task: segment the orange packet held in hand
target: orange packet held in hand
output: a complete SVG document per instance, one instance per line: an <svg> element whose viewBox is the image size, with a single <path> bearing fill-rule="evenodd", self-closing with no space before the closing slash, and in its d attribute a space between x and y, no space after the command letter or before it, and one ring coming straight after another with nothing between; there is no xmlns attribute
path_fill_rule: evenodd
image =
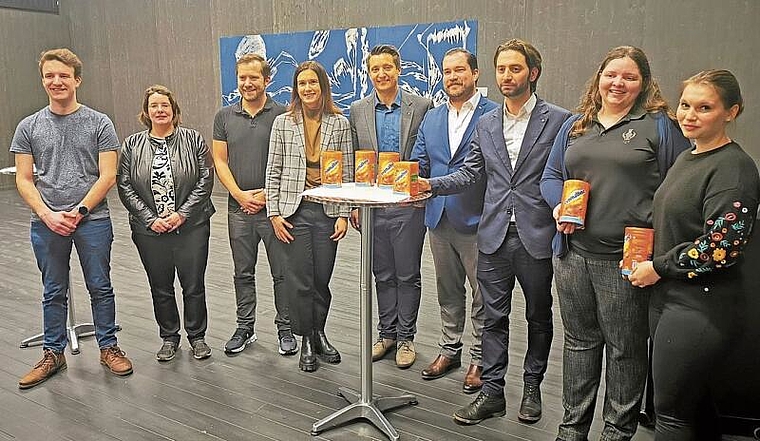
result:
<svg viewBox="0 0 760 441"><path fill-rule="evenodd" d="M638 264L652 259L654 238L654 230L649 228L631 227L625 227L624 237L623 256L621 269L621 273L626 276L631 274Z"/></svg>
<svg viewBox="0 0 760 441"><path fill-rule="evenodd" d="M321 151L320 158L321 180L321 185L328 187L341 187L342 183L342 151L328 151Z"/></svg>
<svg viewBox="0 0 760 441"><path fill-rule="evenodd" d="M419 184L418 180L419 176L419 166L418 162L410 161L399 161L394 164L395 176L393 188L393 192L399 194L403 194L411 196L416 196L419 192Z"/></svg>
<svg viewBox="0 0 760 441"><path fill-rule="evenodd" d="M377 179L378 187L391 188L394 186L395 172L394 164L400 160L400 156L398 152L380 152L378 156L378 175Z"/></svg>
<svg viewBox="0 0 760 441"><path fill-rule="evenodd" d="M585 219L587 208L590 186L587 182L580 180L565 180L563 187L562 198L560 212L559 222L576 224L581 230L585 225Z"/></svg>
<svg viewBox="0 0 760 441"><path fill-rule="evenodd" d="M355 153L355 182L356 186L366 187L374 185L375 180L376 152L373 150L357 150Z"/></svg>

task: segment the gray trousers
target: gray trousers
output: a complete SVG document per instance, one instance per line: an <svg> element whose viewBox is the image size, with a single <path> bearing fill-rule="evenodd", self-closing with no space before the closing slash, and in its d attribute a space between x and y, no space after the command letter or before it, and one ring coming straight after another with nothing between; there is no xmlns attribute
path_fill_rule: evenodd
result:
<svg viewBox="0 0 760 441"><path fill-rule="evenodd" d="M416 333L416 325L421 296L421 258L426 228L424 224L424 209L413 207L374 209L373 242L373 273L375 277L378 307L378 331L382 338L413 341Z"/></svg>
<svg viewBox="0 0 760 441"><path fill-rule="evenodd" d="M254 331L256 316L257 297L255 272L257 263L259 243L263 241L270 267L273 284L276 315L274 321L279 333L290 332L290 324L287 299L283 286L282 266L285 258L283 249L276 237L270 222L266 215L266 210L262 210L253 215L248 215L239 208L228 212L228 229L234 267L234 283L237 311L237 328L245 328Z"/></svg>
<svg viewBox="0 0 760 441"><path fill-rule="evenodd" d="M477 261L478 257L477 234L463 234L453 228L444 214L436 228L429 230L429 242L435 269L438 300L440 308L442 329L439 343L441 355L454 359L460 358L462 350L462 337L466 320L466 291L465 280L469 283L472 300L470 317L472 324L472 344L470 348L471 364L482 365L482 337L485 315L482 298L477 281Z"/></svg>
<svg viewBox="0 0 760 441"><path fill-rule="evenodd" d="M553 259L555 279L564 327L563 373L563 396L564 416L559 428L558 439L565 441L586 441L592 421L602 372L603 358L606 359L605 383L606 387L603 410L604 427L600 439L604 441L630 440L636 432L641 399L648 369L648 352L647 347L649 290L635 287L621 277L618 261L586 258L571 250L565 257Z"/></svg>

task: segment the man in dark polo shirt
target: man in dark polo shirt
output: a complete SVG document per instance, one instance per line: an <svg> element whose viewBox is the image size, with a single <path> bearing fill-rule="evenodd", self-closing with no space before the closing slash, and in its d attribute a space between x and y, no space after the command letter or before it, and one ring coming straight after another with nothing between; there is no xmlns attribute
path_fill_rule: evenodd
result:
<svg viewBox="0 0 760 441"><path fill-rule="evenodd" d="M284 106L273 101L266 93L266 88L270 81L271 70L266 60L257 54L245 54L236 61L236 71L240 101L233 105L220 109L215 116L213 135L213 157L218 179L229 190L228 209L228 228L234 266L234 282L237 310L237 328L225 346L225 353L229 355L241 352L257 338L255 332L256 307L257 301L255 275L259 243L263 240L270 266L274 285L274 296L280 355L291 355L297 352L297 344L291 332L287 300L283 291L281 266L284 260L282 252L266 214L266 203L264 189L270 134L274 119L287 110Z"/></svg>

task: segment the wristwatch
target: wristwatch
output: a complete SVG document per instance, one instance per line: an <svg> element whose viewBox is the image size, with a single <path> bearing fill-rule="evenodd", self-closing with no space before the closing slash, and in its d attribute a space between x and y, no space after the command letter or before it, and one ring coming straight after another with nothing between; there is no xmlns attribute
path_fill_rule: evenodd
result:
<svg viewBox="0 0 760 441"><path fill-rule="evenodd" d="M89 210L87 206L83 205L79 205L77 209L79 214L85 217L89 214Z"/></svg>

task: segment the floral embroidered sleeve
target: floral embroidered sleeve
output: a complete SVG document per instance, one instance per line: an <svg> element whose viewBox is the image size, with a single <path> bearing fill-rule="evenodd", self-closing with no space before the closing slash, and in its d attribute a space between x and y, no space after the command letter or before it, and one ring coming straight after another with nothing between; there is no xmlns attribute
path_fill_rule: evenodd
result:
<svg viewBox="0 0 760 441"><path fill-rule="evenodd" d="M692 279L734 265L739 258L751 232L757 208L756 202L751 197L746 200L752 201L748 203L742 202L740 191L728 191L714 197L712 203L706 203L705 210L704 234L694 239L694 241L680 244L672 249L667 253L654 259L655 269L658 273L678 278L687 278Z"/></svg>

